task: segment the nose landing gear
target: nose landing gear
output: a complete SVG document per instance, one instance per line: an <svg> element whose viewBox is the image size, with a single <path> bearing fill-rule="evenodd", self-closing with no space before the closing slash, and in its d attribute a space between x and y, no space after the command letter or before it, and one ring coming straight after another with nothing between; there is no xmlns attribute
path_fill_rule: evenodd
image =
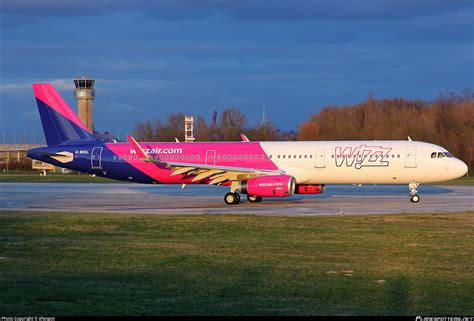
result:
<svg viewBox="0 0 474 321"><path fill-rule="evenodd" d="M418 197L418 192L416 188L420 185L417 183L410 183L409 186L410 196L411 194L410 201L413 203L418 203L420 199L419 195Z"/></svg>

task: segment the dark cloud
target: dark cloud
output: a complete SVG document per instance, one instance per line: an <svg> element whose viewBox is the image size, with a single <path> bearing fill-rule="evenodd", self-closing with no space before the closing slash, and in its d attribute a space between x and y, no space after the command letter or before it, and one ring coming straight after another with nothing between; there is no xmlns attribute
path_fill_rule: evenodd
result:
<svg viewBox="0 0 474 321"><path fill-rule="evenodd" d="M149 13L158 18L166 20L213 18L227 18L246 21L261 21L276 20L287 21L310 20L395 20L408 19L420 16L434 15L465 10L472 10L472 1L466 0L451 1L447 0L368 0L364 1L356 0L244 0L159 0L155 1L147 0L83 0L79 1L71 0L1 0L1 13L31 16L83 16L107 14L112 12L129 11L137 11Z"/></svg>
<svg viewBox="0 0 474 321"><path fill-rule="evenodd" d="M368 91L373 91L378 98L398 96L431 99L441 90L459 90L472 84L473 64L472 56L473 8L466 1L384 0L283 1L191 0L134 1L128 0L85 0L79 1L57 0L0 0L0 57L0 128L40 127L38 119L18 119L17 111L36 112L30 82L56 80L55 85L71 86L73 77L86 73L97 78L96 117L98 128L129 131L137 119L163 117L177 110L193 114L211 115L213 111L233 105L239 107L250 116L265 103L273 121L283 129L293 128L311 113L326 105L352 103L365 99ZM74 106L72 90L65 88L60 93Z"/></svg>

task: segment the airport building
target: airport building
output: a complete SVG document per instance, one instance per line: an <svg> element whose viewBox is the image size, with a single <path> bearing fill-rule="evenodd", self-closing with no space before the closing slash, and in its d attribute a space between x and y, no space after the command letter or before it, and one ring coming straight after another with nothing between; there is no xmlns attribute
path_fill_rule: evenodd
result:
<svg viewBox="0 0 474 321"><path fill-rule="evenodd" d="M32 165L31 160L26 155L26 153L29 149L41 147L43 145L33 144L0 144L0 168L3 172L7 172L12 169L16 169L25 170L31 169Z"/></svg>

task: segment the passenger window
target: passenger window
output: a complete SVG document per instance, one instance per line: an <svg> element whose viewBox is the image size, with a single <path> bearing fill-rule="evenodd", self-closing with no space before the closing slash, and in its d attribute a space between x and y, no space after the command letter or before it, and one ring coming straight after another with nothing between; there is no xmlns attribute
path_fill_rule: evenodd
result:
<svg viewBox="0 0 474 321"><path fill-rule="evenodd" d="M248 159L246 158L248 157L245 153L244 158L244 159Z"/></svg>
<svg viewBox="0 0 474 321"><path fill-rule="evenodd" d="M120 156L118 156L118 160L121 160L123 158Z"/></svg>
<svg viewBox="0 0 474 321"><path fill-rule="evenodd" d="M436 152L432 152L431 154L431 158L436 158L437 153Z"/></svg>
<svg viewBox="0 0 474 321"><path fill-rule="evenodd" d="M444 158L445 157L443 153L439 152L438 153L438 158Z"/></svg>
<svg viewBox="0 0 474 321"><path fill-rule="evenodd" d="M283 155L283 158L286 158L286 155Z"/></svg>
<svg viewBox="0 0 474 321"><path fill-rule="evenodd" d="M280 157L280 155L277 155L278 160Z"/></svg>
<svg viewBox="0 0 474 321"><path fill-rule="evenodd" d="M250 154L249 157L249 159L253 159L253 155Z"/></svg>

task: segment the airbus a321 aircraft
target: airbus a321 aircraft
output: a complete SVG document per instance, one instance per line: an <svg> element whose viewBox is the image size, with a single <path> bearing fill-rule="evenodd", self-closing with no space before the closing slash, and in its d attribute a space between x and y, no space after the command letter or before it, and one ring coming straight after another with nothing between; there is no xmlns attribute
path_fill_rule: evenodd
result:
<svg viewBox="0 0 474 321"><path fill-rule="evenodd" d="M467 165L443 148L429 143L412 141L319 141L297 142L255 142L244 139L240 142L137 142L133 137L128 136L129 143L106 143L97 139L86 127L50 84L32 84L45 135L47 146L28 150L28 157L58 166L85 173L124 181L153 184L215 184L229 187L230 191L225 195L224 200L228 205L240 203L240 194L246 194L249 202L260 202L263 197L287 197L297 194L317 194L323 192L325 184L408 184L411 202L417 203L420 199L416 190L420 183L429 183L454 179L466 175Z"/></svg>

